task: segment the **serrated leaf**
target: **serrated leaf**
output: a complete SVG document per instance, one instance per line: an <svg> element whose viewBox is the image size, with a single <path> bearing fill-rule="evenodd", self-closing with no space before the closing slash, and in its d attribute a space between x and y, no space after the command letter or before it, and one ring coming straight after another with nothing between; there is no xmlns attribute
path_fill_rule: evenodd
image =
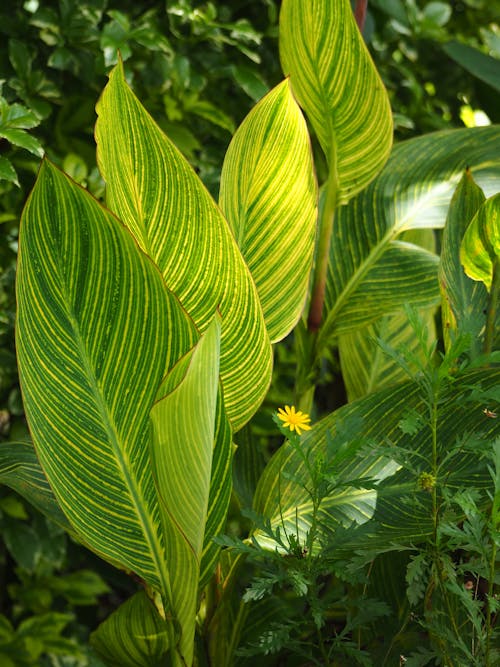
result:
<svg viewBox="0 0 500 667"><path fill-rule="evenodd" d="M107 203L129 228L140 246L157 264L169 288L174 292L201 332L207 328L216 310L220 312L222 319L221 370L225 407L233 428L237 430L249 419L263 400L270 381L272 355L262 312L254 284L225 219L195 173L178 151L146 112L125 82L123 67L120 63L113 71L97 107L98 117L96 128L99 167L107 185Z"/></svg>
<svg viewBox="0 0 500 667"><path fill-rule="evenodd" d="M388 157L392 142L392 116L387 93L372 61L355 21L349 0L284 0L281 7L279 40L281 61L285 75L290 77L293 91L315 130L337 184L337 201L343 204L366 186L380 170Z"/></svg>
<svg viewBox="0 0 500 667"><path fill-rule="evenodd" d="M386 345L395 349L403 348L420 357L423 363L424 359L418 340L405 312L401 312L393 315L384 316L368 326L338 337L338 343L342 374L346 388L349 402L372 392L398 383L407 380L408 376L404 369L385 353L378 341L383 340ZM435 339L433 312L434 308L424 313L429 330Z"/></svg>
<svg viewBox="0 0 500 667"><path fill-rule="evenodd" d="M230 224L257 287L271 341L276 342L288 334L300 318L307 292L314 247L317 196L309 138L305 121L291 93L290 83L286 80L277 86L256 105L237 130L226 153L221 177L220 206Z"/></svg>
<svg viewBox="0 0 500 667"><path fill-rule="evenodd" d="M17 174L10 160L4 156L0 156L0 180L5 180L13 183L19 187L19 183Z"/></svg>
<svg viewBox="0 0 500 667"><path fill-rule="evenodd" d="M43 157L44 153L43 147L37 139L29 134L25 130L19 129L2 128L0 130L0 137L2 137L14 145L26 149L38 157Z"/></svg>

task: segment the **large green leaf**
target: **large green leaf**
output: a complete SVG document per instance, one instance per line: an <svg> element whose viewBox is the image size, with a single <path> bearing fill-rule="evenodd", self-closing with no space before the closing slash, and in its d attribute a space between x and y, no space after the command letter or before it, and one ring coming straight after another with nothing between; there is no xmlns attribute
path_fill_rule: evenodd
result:
<svg viewBox="0 0 500 667"><path fill-rule="evenodd" d="M439 281L442 298L442 309L443 331L445 344L448 349L454 334L468 332L471 336L471 344L478 351L484 332L487 304L487 291L482 283L471 280L464 271L460 261L460 249L464 233L475 214L485 199L483 192L475 183L469 171L466 170L452 198L443 234L439 274Z"/></svg>
<svg viewBox="0 0 500 667"><path fill-rule="evenodd" d="M479 209L467 229L463 238L460 255L465 271L473 280L480 281L491 291L495 271L500 271L500 193L489 198Z"/></svg>
<svg viewBox="0 0 500 667"><path fill-rule="evenodd" d="M26 414L39 460L62 510L85 543L106 559L132 571L155 587L164 590L167 577L158 506L149 459L149 413L163 374L196 340L194 329L174 297L167 291L157 267L140 251L128 231L92 197L45 160L24 212L21 225L17 283L17 346L20 377Z"/></svg>
<svg viewBox="0 0 500 667"><path fill-rule="evenodd" d="M337 547L351 552L358 539L364 548L387 549L395 541L408 544L426 539L432 532L431 496L427 491L419 489L414 475L405 468L398 469L387 450L388 443L393 446L394 452L403 447L408 450L408 461L416 470L428 471L432 457L432 433L426 422L428 410L421 388L416 382L408 382L402 385L371 394L340 409L323 419L302 437L305 450L324 456L326 447L333 449L334 471L343 486L324 500L319 513L320 538L329 541L335 539L337 531L342 535ZM443 459L455 443L469 434L484 444L500 436L500 423L484 414L485 401L494 406L499 399L500 369L482 369L469 372L443 390L439 405L438 428L439 456ZM298 535L303 542L311 525L312 503L302 485L310 483L303 461L289 445L285 444L271 459L261 479L254 501L256 510L271 520L273 527ZM441 472L441 483L456 489L473 484L478 488L486 488L491 482L486 460L478 456L478 449L468 449L465 441L463 449ZM363 489L362 478L379 481L374 488ZM274 542L258 533L259 542L274 549ZM378 447L385 447L383 454L378 453ZM357 480L354 486L348 487L351 480Z"/></svg>
<svg viewBox="0 0 500 667"><path fill-rule="evenodd" d="M221 175L220 206L232 227L240 249L251 272L258 291L271 341L275 342L283 338L296 324L301 314L307 293L314 248L317 196L308 131L304 118L291 93L289 81L285 80L261 100L243 122L234 136L227 151Z"/></svg>
<svg viewBox="0 0 500 667"><path fill-rule="evenodd" d="M326 294L326 319L320 333L319 347L324 346L335 331L346 333L376 320L380 315L396 311L407 302L424 307L434 304L439 297L437 274L437 257L433 262L425 250L411 245L406 246L398 259L391 249L402 233L410 229L439 228L444 226L451 197L461 177L465 167L469 166L476 181L488 196L500 190L500 126L436 132L397 145L382 172L360 195L338 210L332 237ZM393 269L400 278L397 283L392 283ZM375 302L371 298L372 292L379 295Z"/></svg>
<svg viewBox="0 0 500 667"><path fill-rule="evenodd" d="M168 380L161 390L161 398L155 404L151 413L153 432L151 455L154 476L160 502L160 513L165 536L165 547L170 570L170 587L168 594L172 612L180 628L178 650L187 666L192 664L198 588L207 521L215 435L220 351L220 323L218 315L205 332L196 347L181 363L182 381L177 385L178 374L174 373L175 381L169 386ZM219 480L219 485L230 484L230 470L225 468L225 476ZM220 446L231 445L230 440L215 444Z"/></svg>
<svg viewBox="0 0 500 667"><path fill-rule="evenodd" d="M90 643L108 667L159 667L167 664L165 656L168 650L168 641L165 623L144 591L140 591L124 603L106 619L90 637Z"/></svg>
<svg viewBox="0 0 500 667"><path fill-rule="evenodd" d="M380 170L388 157L392 142L392 117L387 92L375 68L362 37L356 25L349 0L283 0L280 17L280 53L284 74L290 77L293 91L312 124L328 161L330 170L336 183L337 201L343 203L362 190Z"/></svg>
<svg viewBox="0 0 500 667"><path fill-rule="evenodd" d="M201 331L206 330L217 308L222 315L221 373L226 411L235 430L241 427L251 416L263 400L270 381L272 362L272 354L262 311L254 284L229 227L217 206L193 170L175 147L149 116L125 82L121 63L113 71L97 107L98 117L96 128L99 167L107 185L107 201L110 207L129 228L140 246L157 264L168 286L175 294Z"/></svg>

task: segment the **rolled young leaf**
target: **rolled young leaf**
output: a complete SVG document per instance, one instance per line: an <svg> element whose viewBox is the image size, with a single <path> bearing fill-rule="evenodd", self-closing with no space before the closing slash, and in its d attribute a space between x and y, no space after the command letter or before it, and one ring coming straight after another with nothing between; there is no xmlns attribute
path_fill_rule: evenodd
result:
<svg viewBox="0 0 500 667"><path fill-rule="evenodd" d="M294 94L310 120L324 152L337 187L337 203L344 203L364 188L378 173L388 158L392 142L392 116L387 92L377 72L355 21L349 0L284 0L281 7L279 39L280 53L284 75L289 76Z"/></svg>
<svg viewBox="0 0 500 667"><path fill-rule="evenodd" d="M229 146L222 170L219 202L222 210L232 227L240 249L254 279L262 306L268 332L272 342L276 342L286 336L299 320L307 293L314 249L317 193L312 161L310 142L306 124L301 112L291 93L289 80L279 84L255 106L238 129Z"/></svg>
<svg viewBox="0 0 500 667"><path fill-rule="evenodd" d="M140 246L158 266L168 287L174 292L201 332L207 328L216 310L220 312L222 319L221 359L221 380L223 385L225 407L233 428L237 430L252 416L264 398L270 381L272 366L272 352L257 291L226 220L194 171L141 105L125 81L123 67L120 63L110 74L110 79L97 106L98 119L96 129L98 165L106 182L107 203L131 231Z"/></svg>
<svg viewBox="0 0 500 667"><path fill-rule="evenodd" d="M162 399L157 401L151 413L153 432L151 455L154 479L160 502L160 514L165 535L165 547L171 575L169 599L172 606L171 611L180 630L177 651L182 658L179 664L192 665L199 578L207 518L212 468L218 387L220 348L220 321L217 315L195 348L181 362L173 377L172 387L162 386ZM230 469L220 483L230 483ZM182 378L179 384L175 385L180 374Z"/></svg>
<svg viewBox="0 0 500 667"><path fill-rule="evenodd" d="M24 211L21 223L16 291L18 307L16 338L21 386L26 414L37 455L61 509L85 543L104 558L134 572L157 590L164 591L168 584L160 519L149 458L149 413L165 370L192 346L197 336L192 324L166 287L155 265L138 248L131 235L115 217L49 162L45 160Z"/></svg>

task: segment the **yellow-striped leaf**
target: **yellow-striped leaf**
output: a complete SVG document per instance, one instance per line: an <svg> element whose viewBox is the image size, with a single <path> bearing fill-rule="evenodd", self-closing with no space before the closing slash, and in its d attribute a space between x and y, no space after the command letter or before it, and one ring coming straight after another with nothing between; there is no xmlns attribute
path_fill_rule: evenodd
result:
<svg viewBox="0 0 500 667"><path fill-rule="evenodd" d="M231 225L241 251L251 272L258 291L271 341L276 342L288 334L300 318L307 292L314 247L317 196L308 131L304 118L291 93L289 81L285 80L261 100L243 122L232 139L226 154L222 171L219 203L224 214Z"/></svg>
<svg viewBox="0 0 500 667"><path fill-rule="evenodd" d="M51 520L69 532L73 530L57 502L53 492L41 467L32 444L28 442L5 442L0 445L0 483L13 489Z"/></svg>
<svg viewBox="0 0 500 667"><path fill-rule="evenodd" d="M222 317L221 362L220 370L226 411L234 429L240 428L252 415L263 400L270 381L272 362L271 347L256 289L227 222L197 176L180 153L147 113L125 82L122 64L113 69L97 108L98 118L96 129L99 167L107 185L107 202L110 207L130 229L140 246L157 264L166 282L202 332L208 327L214 313L218 309Z"/></svg>
<svg viewBox="0 0 500 667"><path fill-rule="evenodd" d="M444 340L447 350L456 331L471 334L471 346L478 351L482 348L481 341L484 335L488 300L486 288L482 283L470 279L465 273L460 261L460 248L464 234L473 217L485 199L483 192L475 183L470 172L466 170L452 198L442 239L439 273L439 279L442 301L442 315Z"/></svg>
<svg viewBox="0 0 500 667"><path fill-rule="evenodd" d="M486 200L479 209L467 229L463 238L460 254L461 261L468 276L477 281L481 281L489 291L491 291L494 273L500 271L500 192Z"/></svg>
<svg viewBox="0 0 500 667"><path fill-rule="evenodd" d="M194 328L174 297L167 291L160 273L117 219L50 163L45 160L22 217L17 278L17 347L20 377L26 414L38 457L60 507L85 543L104 558L134 572L157 589L164 591L168 578L156 492L149 459L149 415L164 371L192 346L197 337Z"/></svg>
<svg viewBox="0 0 500 667"><path fill-rule="evenodd" d="M124 603L106 619L90 637L90 643L108 667L156 667L162 663L168 650L168 641L165 623L144 591L140 591Z"/></svg>
<svg viewBox="0 0 500 667"><path fill-rule="evenodd" d="M165 547L170 568L170 589L168 593L171 610L180 628L177 650L187 666L192 664L198 588L207 519L213 458L219 371L220 325L218 315L205 332L196 347L182 362L182 381L174 388L162 386L162 398L154 405L151 415L153 428L152 453L153 472L160 501L160 511L165 537ZM230 483L230 475L220 481Z"/></svg>
<svg viewBox="0 0 500 667"><path fill-rule="evenodd" d="M290 77L293 91L312 124L336 181L338 202L343 203L362 190L380 170L388 157L392 142L392 116L387 92L377 72L355 22L349 0L283 0L280 17L280 53L284 74Z"/></svg>
<svg viewBox="0 0 500 667"><path fill-rule="evenodd" d="M398 246L402 234L408 230L444 227L451 197L467 165L471 168L475 180L488 196L500 190L500 126L437 132L404 142L395 147L388 162L380 174L363 192L337 211L332 237L326 289L326 317L318 337L321 349L336 331L346 333L374 321L384 314L396 311L407 302L423 308L435 304L439 299L437 272L437 257L432 258L426 250L411 244L394 253L394 241Z"/></svg>

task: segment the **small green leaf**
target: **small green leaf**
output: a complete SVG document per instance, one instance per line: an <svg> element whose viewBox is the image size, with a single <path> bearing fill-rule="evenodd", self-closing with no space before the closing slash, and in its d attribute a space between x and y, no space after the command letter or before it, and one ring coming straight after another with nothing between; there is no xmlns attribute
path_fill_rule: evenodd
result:
<svg viewBox="0 0 500 667"><path fill-rule="evenodd" d="M10 160L3 156L0 156L0 180L5 180L13 183L19 187L19 183L17 174Z"/></svg>
<svg viewBox="0 0 500 667"><path fill-rule="evenodd" d="M37 139L21 129L16 129L0 128L0 137L2 137L14 145L26 149L38 157L43 157L44 151L42 146Z"/></svg>
<svg viewBox="0 0 500 667"><path fill-rule="evenodd" d="M500 260L500 193L486 200L477 212L464 235L460 253L460 257L466 273L474 280L483 282L489 292L491 289L494 269Z"/></svg>

